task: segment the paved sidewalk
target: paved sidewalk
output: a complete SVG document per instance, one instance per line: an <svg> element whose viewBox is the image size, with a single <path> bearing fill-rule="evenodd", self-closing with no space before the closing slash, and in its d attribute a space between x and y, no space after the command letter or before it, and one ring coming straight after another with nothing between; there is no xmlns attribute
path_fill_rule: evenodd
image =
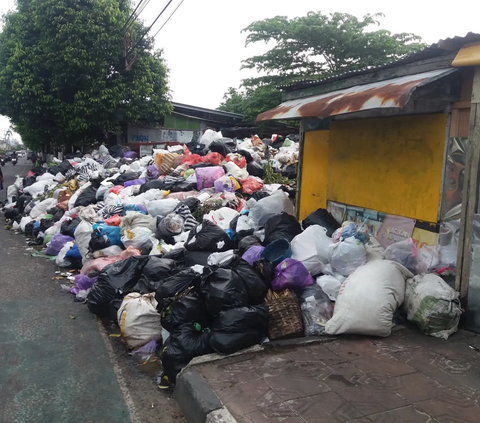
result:
<svg viewBox="0 0 480 423"><path fill-rule="evenodd" d="M201 373L238 422L325 423L337 422L376 423L450 423L454 422L475 423L480 422L480 353L468 348L469 343L480 348L480 336L466 331L459 332L446 341L423 335L414 328L402 326L388 338L345 337L333 342L266 351L262 353L229 358L222 361L199 365L194 368Z"/></svg>

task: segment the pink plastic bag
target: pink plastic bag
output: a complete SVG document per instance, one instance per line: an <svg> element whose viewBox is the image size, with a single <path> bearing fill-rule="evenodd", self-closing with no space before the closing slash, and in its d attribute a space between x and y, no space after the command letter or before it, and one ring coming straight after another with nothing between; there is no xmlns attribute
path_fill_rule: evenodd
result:
<svg viewBox="0 0 480 423"><path fill-rule="evenodd" d="M216 180L222 177L225 173L223 168L219 166L209 167L197 168L195 171L197 179L197 191L201 191L202 189L214 187L214 184Z"/></svg>

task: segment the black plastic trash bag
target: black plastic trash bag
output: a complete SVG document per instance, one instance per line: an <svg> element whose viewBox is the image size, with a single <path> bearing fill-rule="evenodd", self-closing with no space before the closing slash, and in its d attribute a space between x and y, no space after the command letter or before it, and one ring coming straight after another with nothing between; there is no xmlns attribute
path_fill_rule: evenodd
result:
<svg viewBox="0 0 480 423"><path fill-rule="evenodd" d="M32 200L32 196L31 196L27 194L23 194L19 196L16 203L16 207L18 210L21 215L24 211L27 204Z"/></svg>
<svg viewBox="0 0 480 423"><path fill-rule="evenodd" d="M305 331L305 336L320 336L325 334L325 324L332 318L333 312L332 304L327 294L325 294L320 286L314 283L313 285L293 291L297 297L301 308Z"/></svg>
<svg viewBox="0 0 480 423"><path fill-rule="evenodd" d="M125 172L117 177L113 183L116 185L124 185L125 182L132 180L138 179L139 175L139 173L137 172Z"/></svg>
<svg viewBox="0 0 480 423"><path fill-rule="evenodd" d="M207 308L214 317L224 310L232 308L242 307L248 305L248 294L244 283L241 277L234 271L230 269L220 268L203 269L207 275L202 283L201 290L204 296Z"/></svg>
<svg viewBox="0 0 480 423"><path fill-rule="evenodd" d="M4 213L4 215L5 219L14 221L18 223L19 222L20 222L22 217L17 208L13 208L11 209L6 209Z"/></svg>
<svg viewBox="0 0 480 423"><path fill-rule="evenodd" d="M98 201L96 197L96 193L98 188L92 185L85 189L78 197L75 202L74 207L85 206L85 207L91 204L96 204Z"/></svg>
<svg viewBox="0 0 480 423"><path fill-rule="evenodd" d="M40 224L39 228L40 232L44 232L55 224L55 220L54 222L53 218L49 219L45 219L45 218L40 220Z"/></svg>
<svg viewBox="0 0 480 423"><path fill-rule="evenodd" d="M284 212L280 214L274 215L267 220L265 224L265 234L264 245L267 245L279 239L285 239L290 242L298 235L303 231L300 224L295 217Z"/></svg>
<svg viewBox="0 0 480 423"><path fill-rule="evenodd" d="M261 242L259 238L253 235L250 235L243 238L238 242L238 246L239 254L242 256L247 250L253 246L260 246Z"/></svg>
<svg viewBox="0 0 480 423"><path fill-rule="evenodd" d="M245 157L247 163L253 162L254 160L250 152L245 150L239 150L238 153L244 157Z"/></svg>
<svg viewBox="0 0 480 423"><path fill-rule="evenodd" d="M57 207L53 207L47 210L47 214L51 214L53 216L53 220L56 222L58 222L63 216L65 212L63 209Z"/></svg>
<svg viewBox="0 0 480 423"><path fill-rule="evenodd" d="M169 332L171 332L179 327L183 324L191 322L199 323L203 327L207 327L210 325L212 318L206 307L204 300L198 293L192 291L186 295L178 299L169 299L165 300L163 308L161 312L161 324L163 328Z"/></svg>
<svg viewBox="0 0 480 423"><path fill-rule="evenodd" d="M220 154L224 157L225 157L236 150L236 145L234 140L229 138L221 138L219 139L211 142L209 146L209 150L213 152L216 152Z"/></svg>
<svg viewBox="0 0 480 423"><path fill-rule="evenodd" d="M260 343L267 337L269 314L267 305L256 305L258 306L236 308L223 311L213 320L211 327L210 345L215 352L222 354L231 354Z"/></svg>
<svg viewBox="0 0 480 423"><path fill-rule="evenodd" d="M235 246L233 242L221 228L211 221L205 220L193 230L191 230L187 241L185 244L185 249L192 251L200 251L221 252L233 249Z"/></svg>
<svg viewBox="0 0 480 423"><path fill-rule="evenodd" d="M87 297L88 306L91 312L101 316L109 317L109 303L117 297L122 298L131 291L138 281L149 256L133 256L126 259L107 265L100 273L97 280L93 285Z"/></svg>
<svg viewBox="0 0 480 423"><path fill-rule="evenodd" d="M297 169L296 165L288 165L281 173L281 175L286 177L290 179L296 179L297 173Z"/></svg>
<svg viewBox="0 0 480 423"><path fill-rule="evenodd" d="M29 237L33 236L34 222L30 222L25 225L25 236Z"/></svg>
<svg viewBox="0 0 480 423"><path fill-rule="evenodd" d="M141 185L140 189L140 193L143 193L149 191L147 190L156 189L160 189L160 190L164 189L164 185L163 181L157 179L155 180L149 181L142 185Z"/></svg>
<svg viewBox="0 0 480 423"><path fill-rule="evenodd" d="M181 293L191 286L199 287L201 280L201 275L193 270L189 268L181 271L163 280L156 292L155 297L160 306L163 304L163 300L167 298L173 298L177 294Z"/></svg>
<svg viewBox="0 0 480 423"><path fill-rule="evenodd" d="M73 238L74 238L74 233L81 220L79 219L81 218L75 218L73 219L68 219L63 222L60 229L60 233L63 235L67 235Z"/></svg>
<svg viewBox="0 0 480 423"><path fill-rule="evenodd" d="M107 248L111 246L111 242L107 235L102 235L95 231L91 234L91 236L88 247L90 252L98 251Z"/></svg>
<svg viewBox="0 0 480 423"><path fill-rule="evenodd" d="M258 177L263 179L265 171L264 170L264 166L257 162L253 161L248 163L247 164L247 170L249 174L249 175Z"/></svg>
<svg viewBox="0 0 480 423"><path fill-rule="evenodd" d="M275 265L263 258L261 258L261 259L253 263L253 268L262 276L263 280L267 286L271 286L272 281L275 277Z"/></svg>
<svg viewBox="0 0 480 423"><path fill-rule="evenodd" d="M137 284L132 289L132 291L144 294L155 292L160 288L165 279L169 278L176 267L176 263L175 260L154 256L150 256L143 269L142 274Z"/></svg>
<svg viewBox="0 0 480 423"><path fill-rule="evenodd" d="M333 233L341 226L329 212L325 209L321 209L321 208L311 213L302 221L302 225L304 229L312 225L319 225L327 229L326 233L328 237L331 237Z"/></svg>
<svg viewBox="0 0 480 423"><path fill-rule="evenodd" d="M210 333L208 329L204 329L198 324L192 323L188 323L183 325L171 332L169 337L165 342L161 357L163 369L165 374L169 379L171 383L174 383L178 374L193 358L213 352L210 346Z"/></svg>
<svg viewBox="0 0 480 423"><path fill-rule="evenodd" d="M123 154L130 149L127 148L129 147L119 145L116 145L108 147L108 150L111 156L115 158L123 158Z"/></svg>
<svg viewBox="0 0 480 423"><path fill-rule="evenodd" d="M240 259L233 265L232 270L234 271L240 276L246 288L248 297L248 301L249 305L254 305L263 304L265 301L265 297L269 288L263 279L262 275L247 262L242 259Z"/></svg>

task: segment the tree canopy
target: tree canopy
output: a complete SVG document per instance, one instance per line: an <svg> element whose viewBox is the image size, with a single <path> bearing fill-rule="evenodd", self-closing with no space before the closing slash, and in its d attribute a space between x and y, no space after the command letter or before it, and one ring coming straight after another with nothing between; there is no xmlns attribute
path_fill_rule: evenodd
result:
<svg viewBox="0 0 480 423"><path fill-rule="evenodd" d="M3 16L3 28L0 34L0 114L8 116L28 147L38 149L47 145L56 146L90 144L96 141L104 141L107 133L119 133L121 129L120 120L134 121L141 120L147 123L155 123L170 110L166 67L160 51L153 51L153 41L147 37L141 38L145 31L144 26L135 19L128 21L131 14L130 0L17 0L17 9Z"/></svg>
<svg viewBox="0 0 480 423"><path fill-rule="evenodd" d="M367 15L360 19L349 14L343 13L322 14L321 12L310 12L305 16L289 19L285 15L254 22L242 31L246 33L246 46L255 43L264 43L273 46L265 54L254 56L243 61L241 68L255 70L260 76L243 80L239 89L230 88L224 97L220 110L242 112L248 122L254 122L254 118L260 113L278 105L279 101L273 106L265 98L268 91L277 99L281 96L275 86L301 79L318 79L348 71L373 67L397 60L424 48L419 36L409 33L392 34L389 30L373 29L380 24L378 20L383 14Z"/></svg>

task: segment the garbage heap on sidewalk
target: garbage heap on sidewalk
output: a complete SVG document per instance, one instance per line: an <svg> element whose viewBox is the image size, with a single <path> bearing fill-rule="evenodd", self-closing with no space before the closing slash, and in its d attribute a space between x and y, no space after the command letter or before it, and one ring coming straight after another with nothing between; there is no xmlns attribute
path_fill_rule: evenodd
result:
<svg viewBox="0 0 480 423"><path fill-rule="evenodd" d="M417 249L411 240L397 243L383 250L362 225L351 222L339 223L325 210L319 209L300 223L294 216L294 179L298 146L293 140L277 138L262 141L257 137L236 143L208 130L199 142L156 151L152 156L137 158L135 153L118 146L107 149L104 145L90 155L61 162L48 167L36 167L7 190L9 203L3 211L13 230L24 232L35 244L44 245L46 255L55 256L58 267L80 269L70 290L77 301L84 301L92 312L117 322L129 347L139 353L153 352L159 347L165 375L171 383L192 358L213 352L229 354L268 340L352 333L388 337L399 310L426 334L446 338L457 329L460 313L458 295L435 272L452 266L452 252L432 247Z"/></svg>

